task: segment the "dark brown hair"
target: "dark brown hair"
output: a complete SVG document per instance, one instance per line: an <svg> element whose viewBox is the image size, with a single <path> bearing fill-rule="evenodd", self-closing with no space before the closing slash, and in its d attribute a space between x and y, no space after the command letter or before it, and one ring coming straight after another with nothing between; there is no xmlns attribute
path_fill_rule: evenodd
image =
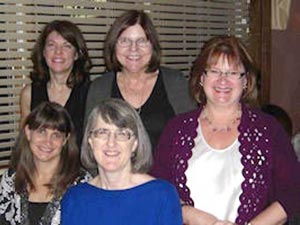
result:
<svg viewBox="0 0 300 225"><path fill-rule="evenodd" d="M237 38L232 36L218 36L212 38L205 43L200 53L197 57L195 61L191 72L190 81L190 88L191 94L195 100L200 103L206 104L206 96L204 92L203 88L200 84L201 76L203 76L206 69L216 64L221 55L228 59L229 63L231 63L235 66L243 65L246 71L245 75L247 80L247 86L242 95L241 100L244 104L256 105L257 97L257 89L256 82L257 70L254 62L243 43Z"/></svg>
<svg viewBox="0 0 300 225"><path fill-rule="evenodd" d="M77 147L74 127L70 117L66 110L63 107L56 103L47 102L43 102L34 109L27 117L17 139L14 151L12 152L11 167L16 171L15 184L16 193L22 193L27 190L28 185L31 191L36 189L34 184L36 169L32 152L30 148L30 144L26 136L25 131L26 125L31 130L36 130L40 128L46 128L55 129L63 133L67 139L63 147L61 154L60 163L48 186L50 192L56 196L61 196L69 185L72 183L79 174L80 163L79 162L79 152Z"/></svg>
<svg viewBox="0 0 300 225"><path fill-rule="evenodd" d="M89 80L89 71L91 67L91 63L85 41L81 32L79 28L73 23L69 21L65 20L56 20L47 24L42 31L32 51L31 57L33 64L33 70L30 75L31 81L43 82L47 82L50 80L49 69L43 54L46 42L48 35L54 31L58 33L67 41L74 46L78 55L78 59L74 63L72 71L67 80L67 86L71 88L80 83L86 80Z"/></svg>
<svg viewBox="0 0 300 225"><path fill-rule="evenodd" d="M138 24L142 27L148 40L149 40L151 44L153 49L151 58L146 72L153 72L157 70L160 64L161 52L161 48L159 42L157 33L153 24L146 12L135 10L129 10L124 13L119 17L115 21L112 25L106 37L105 44L104 53L106 64L108 70L117 72L122 70L122 66L117 59L116 54L116 46L118 39L123 32L129 27Z"/></svg>

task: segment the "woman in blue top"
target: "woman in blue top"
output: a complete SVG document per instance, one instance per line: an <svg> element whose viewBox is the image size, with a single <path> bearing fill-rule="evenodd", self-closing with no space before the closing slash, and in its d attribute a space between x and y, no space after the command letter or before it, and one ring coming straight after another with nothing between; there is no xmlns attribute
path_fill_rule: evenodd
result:
<svg viewBox="0 0 300 225"><path fill-rule="evenodd" d="M98 170L98 174L89 182L75 186L67 192L62 201L62 225L86 225L90 224L113 225L139 224L148 225L182 225L182 221L181 208L177 192L173 186L164 180L156 179L146 174L152 162L151 149L149 139L139 116L137 112L124 101L116 99L108 99L103 102L94 108L88 119L84 136L81 157L83 165L88 169L92 171Z"/></svg>

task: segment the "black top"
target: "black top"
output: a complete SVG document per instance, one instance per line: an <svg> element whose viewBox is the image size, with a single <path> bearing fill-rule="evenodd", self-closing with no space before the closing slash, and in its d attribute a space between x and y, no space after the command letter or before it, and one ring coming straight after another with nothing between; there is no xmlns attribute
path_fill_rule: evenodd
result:
<svg viewBox="0 0 300 225"><path fill-rule="evenodd" d="M28 202L28 218L29 216L30 225L39 225L39 223L41 220L41 218L44 214L45 210L49 203L47 202L43 203L45 202L40 203L38 202Z"/></svg>
<svg viewBox="0 0 300 225"><path fill-rule="evenodd" d="M80 149L82 137L83 137L83 124L84 120L85 108L86 98L90 82L89 81L85 81L85 82L73 87L69 97L64 107L67 110L71 117L73 121L75 128L77 136L77 141L79 149ZM49 101L49 97L47 91L47 83L43 82L43 83L32 82L31 103L31 110L35 108L36 106L45 101Z"/></svg>
<svg viewBox="0 0 300 225"><path fill-rule="evenodd" d="M176 115L169 101L163 81L162 77L160 72L157 79L152 91L149 97L143 105L137 110L139 113L145 127L145 128L149 135L150 140L152 145L152 149L155 149L159 139L161 133L168 120ZM116 98L124 99L117 84L116 79L116 74L114 80L112 87L111 97Z"/></svg>

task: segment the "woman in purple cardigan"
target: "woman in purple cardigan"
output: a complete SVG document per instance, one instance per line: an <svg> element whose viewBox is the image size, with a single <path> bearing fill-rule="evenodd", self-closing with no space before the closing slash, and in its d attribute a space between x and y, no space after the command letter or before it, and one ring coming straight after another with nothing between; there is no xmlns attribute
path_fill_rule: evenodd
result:
<svg viewBox="0 0 300 225"><path fill-rule="evenodd" d="M196 60L191 75L190 84L192 96L201 104L197 110L177 116L168 123L162 135L156 151L155 161L152 174L170 181L175 185L181 197L184 222L188 225L223 225L227 224L250 225L271 225L284 224L290 216L300 212L300 168L288 137L283 128L271 117L249 106L254 103L257 95L256 84L256 71L251 57L242 43L235 37L220 36L213 38L206 43Z"/></svg>

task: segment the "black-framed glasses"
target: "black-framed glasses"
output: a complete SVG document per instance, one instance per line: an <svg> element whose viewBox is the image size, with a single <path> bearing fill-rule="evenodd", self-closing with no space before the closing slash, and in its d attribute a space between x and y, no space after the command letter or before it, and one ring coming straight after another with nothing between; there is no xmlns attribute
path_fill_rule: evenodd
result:
<svg viewBox="0 0 300 225"><path fill-rule="evenodd" d="M125 141L130 140L132 136L134 136L133 132L127 129L118 129L114 131L108 130L110 129L103 128L99 128L90 132L93 137L97 139L99 139L105 141L109 139L111 135L114 135L115 140L118 141Z"/></svg>
<svg viewBox="0 0 300 225"><path fill-rule="evenodd" d="M208 77L217 78L221 77L223 75L227 78L231 79L232 80L237 80L244 76L248 72L231 71L226 71L226 72L216 69L207 69L206 68L205 73Z"/></svg>
<svg viewBox="0 0 300 225"><path fill-rule="evenodd" d="M144 38L139 38L135 40L129 39L131 38L124 37L120 37L117 42L118 45L122 47L129 47L133 45L134 44L139 47L144 48L142 47L147 47L149 44L150 43L148 39L143 37Z"/></svg>

